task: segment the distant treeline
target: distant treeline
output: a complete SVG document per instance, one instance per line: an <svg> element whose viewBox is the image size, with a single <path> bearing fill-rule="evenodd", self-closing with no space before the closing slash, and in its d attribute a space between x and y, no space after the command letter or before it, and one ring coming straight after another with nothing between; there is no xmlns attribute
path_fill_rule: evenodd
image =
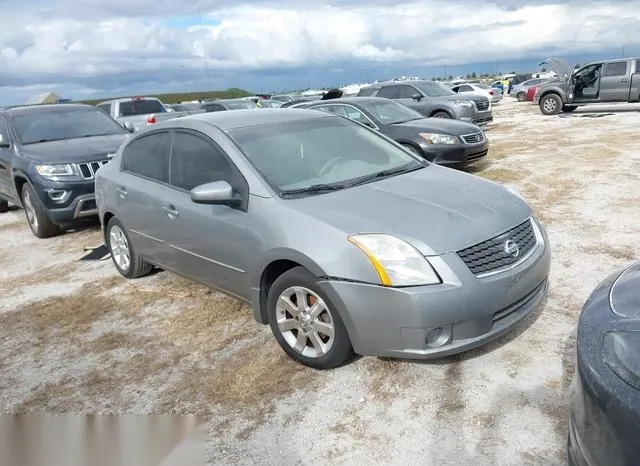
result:
<svg viewBox="0 0 640 466"><path fill-rule="evenodd" d="M188 101L204 99L228 99L246 97L256 94L242 89L234 88L229 89L216 91L199 91L187 93L156 94L152 93L143 95L156 97L164 103L170 104L184 101ZM94 105L102 101L114 99L119 97L111 97L109 98L103 98L78 101L85 104ZM131 95L122 97L133 97Z"/></svg>

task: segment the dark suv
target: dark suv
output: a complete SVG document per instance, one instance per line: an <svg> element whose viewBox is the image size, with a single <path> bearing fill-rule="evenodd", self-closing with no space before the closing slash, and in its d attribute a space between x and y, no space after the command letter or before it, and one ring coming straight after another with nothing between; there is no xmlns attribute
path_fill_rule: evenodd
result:
<svg viewBox="0 0 640 466"><path fill-rule="evenodd" d="M24 208L28 223L35 236L42 238L53 236L62 229L76 223L81 219L97 214L94 190L94 174L101 166L107 163L120 145L130 133L105 113L92 106L76 104L55 104L0 109L0 212L7 211L9 202Z"/></svg>
<svg viewBox="0 0 640 466"><path fill-rule="evenodd" d="M406 81L392 81L377 83L360 89L358 96L382 97L392 99L404 105L417 111L425 117L431 117L457 119L482 126L493 121L491 105L489 98L482 95L461 96L439 82L420 80L410 80Z"/></svg>

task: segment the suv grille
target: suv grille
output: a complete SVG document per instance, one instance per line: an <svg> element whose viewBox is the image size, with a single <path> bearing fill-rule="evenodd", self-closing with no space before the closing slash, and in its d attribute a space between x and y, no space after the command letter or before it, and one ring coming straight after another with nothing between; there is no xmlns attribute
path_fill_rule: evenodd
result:
<svg viewBox="0 0 640 466"><path fill-rule="evenodd" d="M483 132L479 132L481 133L477 133L466 135L461 136L464 142L468 144L472 144L482 142L486 139Z"/></svg>
<svg viewBox="0 0 640 466"><path fill-rule="evenodd" d="M85 163L80 163L77 165L81 175L85 179L93 179L97 170L102 166L107 164L111 161L107 160L103 160L101 161L97 161Z"/></svg>
<svg viewBox="0 0 640 466"><path fill-rule="evenodd" d="M475 98L473 99L479 111L485 111L489 109L489 99L487 98Z"/></svg>
<svg viewBox="0 0 640 466"><path fill-rule="evenodd" d="M537 239L533 227L531 218L523 223L504 233L488 240L457 252L458 255L465 263L474 274L479 275L497 271L522 261L537 244ZM518 253L507 251L507 241L510 241L517 246Z"/></svg>

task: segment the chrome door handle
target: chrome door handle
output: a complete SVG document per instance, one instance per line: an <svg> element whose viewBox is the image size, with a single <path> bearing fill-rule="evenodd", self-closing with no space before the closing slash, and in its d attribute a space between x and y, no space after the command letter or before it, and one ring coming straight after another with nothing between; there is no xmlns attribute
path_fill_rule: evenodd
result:
<svg viewBox="0 0 640 466"><path fill-rule="evenodd" d="M177 217L178 217L179 213L173 206L163 206L162 209L167 215L169 218L174 219Z"/></svg>
<svg viewBox="0 0 640 466"><path fill-rule="evenodd" d="M119 194L122 199L124 199L128 194L127 190L125 188L121 187L117 187L116 190Z"/></svg>
<svg viewBox="0 0 640 466"><path fill-rule="evenodd" d="M624 78L619 82L625 83L629 82L629 79L628 78Z"/></svg>

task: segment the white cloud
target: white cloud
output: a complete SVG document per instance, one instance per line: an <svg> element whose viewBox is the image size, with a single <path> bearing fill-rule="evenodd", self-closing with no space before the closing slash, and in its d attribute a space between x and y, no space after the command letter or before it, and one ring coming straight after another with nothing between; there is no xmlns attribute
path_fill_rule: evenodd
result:
<svg viewBox="0 0 640 466"><path fill-rule="evenodd" d="M139 82L151 75L159 77L203 68L203 34L210 70L256 69L317 64L371 62L401 62L420 66L528 58L536 60L547 50L570 53L574 52L619 50L622 45L640 44L640 20L635 13L640 5L640 1L599 3L587 2L531 5L506 11L493 3L464 1L443 3L434 0L416 3L395 4L388 2L370 3L364 6L355 1L334 3L341 6L323 6L313 2L286 3L287 7L275 7L266 2L206 12L220 24L215 26L175 28L166 23L172 14L159 18L125 17L126 5L118 0L105 3L89 2L85 8L93 7L101 21L82 19L82 3L78 2L75 15L72 0L61 0L54 11L33 16L27 12L28 2L21 12L13 5L12 21L3 23L0 33L0 86L54 82L70 82L78 86L102 79L104 88L114 88L109 82L126 76L132 82L140 75ZM156 11L169 11L172 6L161 2ZM131 9L146 5L144 0L141 5L127 3Z"/></svg>

